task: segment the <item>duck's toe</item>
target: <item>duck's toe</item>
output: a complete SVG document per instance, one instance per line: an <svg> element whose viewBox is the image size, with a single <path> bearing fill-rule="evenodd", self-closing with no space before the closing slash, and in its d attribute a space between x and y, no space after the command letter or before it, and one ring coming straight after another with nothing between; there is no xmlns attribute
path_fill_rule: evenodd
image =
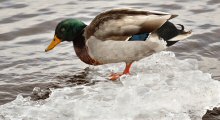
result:
<svg viewBox="0 0 220 120"><path fill-rule="evenodd" d="M114 81L120 78L123 74L121 73L114 73L110 75L109 79L113 81Z"/></svg>
<svg viewBox="0 0 220 120"><path fill-rule="evenodd" d="M123 75L130 75L130 73L112 73L109 78L110 80L114 81L118 79Z"/></svg>

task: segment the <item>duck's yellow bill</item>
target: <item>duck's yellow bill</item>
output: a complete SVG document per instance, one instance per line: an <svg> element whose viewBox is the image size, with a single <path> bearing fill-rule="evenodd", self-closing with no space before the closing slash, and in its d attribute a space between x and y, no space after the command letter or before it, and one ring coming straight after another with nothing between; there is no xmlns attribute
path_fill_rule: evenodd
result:
<svg viewBox="0 0 220 120"><path fill-rule="evenodd" d="M47 52L51 50L62 41L60 39L55 36L57 35L55 35L53 40L52 40L50 44L47 48L46 50L45 48L45 52Z"/></svg>

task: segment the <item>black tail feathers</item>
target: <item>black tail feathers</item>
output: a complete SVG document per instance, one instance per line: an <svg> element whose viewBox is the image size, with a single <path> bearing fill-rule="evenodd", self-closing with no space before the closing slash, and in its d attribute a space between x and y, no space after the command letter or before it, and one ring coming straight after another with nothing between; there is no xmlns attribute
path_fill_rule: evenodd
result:
<svg viewBox="0 0 220 120"><path fill-rule="evenodd" d="M156 33L159 37L161 39L165 40L167 42L167 46L170 46L176 43L177 42L179 41L168 41L171 39L181 34L184 34L185 33L184 29L185 29L183 25L181 24L176 24L178 25L182 28L181 29L177 29L177 27L172 23L168 21L164 23L156 32Z"/></svg>
<svg viewBox="0 0 220 120"><path fill-rule="evenodd" d="M181 24L176 24L179 25L181 28L181 30L179 31L184 32L184 28L185 29L183 25Z"/></svg>

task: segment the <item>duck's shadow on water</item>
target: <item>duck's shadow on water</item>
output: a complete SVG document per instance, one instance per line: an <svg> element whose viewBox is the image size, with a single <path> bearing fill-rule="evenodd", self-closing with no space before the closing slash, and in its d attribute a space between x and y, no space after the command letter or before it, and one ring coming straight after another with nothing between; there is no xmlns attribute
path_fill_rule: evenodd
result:
<svg viewBox="0 0 220 120"><path fill-rule="evenodd" d="M50 95L52 91L50 90L53 89L54 89L66 87L73 87L79 85L84 85L86 86L93 85L98 82L101 82L98 80L90 80L92 79L88 77L88 75L91 70L89 67L86 68L72 75L68 74L60 75L53 77L59 82L52 83L43 88L37 87L34 88L32 94L30 95L31 99L32 100L36 101L38 100L47 99Z"/></svg>

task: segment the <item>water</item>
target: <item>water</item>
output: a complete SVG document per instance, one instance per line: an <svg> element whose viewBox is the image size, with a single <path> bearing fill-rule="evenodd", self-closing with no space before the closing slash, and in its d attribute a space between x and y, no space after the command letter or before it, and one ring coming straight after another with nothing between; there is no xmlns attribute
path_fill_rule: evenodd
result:
<svg viewBox="0 0 220 120"><path fill-rule="evenodd" d="M120 1L101 1L103 0L91 1L84 0L78 1L69 0L57 1L53 0L45 1L27 1L29 0L17 1L4 0L0 2L0 16L1 14L0 26L0 104L6 104L0 106L0 119L65 119L79 118L86 119L169 119L201 119L207 108L211 108L218 105L219 97L219 84L217 80L220 80L219 44L220 32L219 25L220 1L216 0L191 1L189 0L174 0L164 3L157 0L150 0L146 1L140 0ZM77 18L88 24L99 12L109 9L120 7L127 7L144 9L149 10L156 10L178 14L180 15L171 21L183 24L188 28L193 30L193 35L185 41L183 41L168 49L170 52L160 53L136 63L132 69L132 75L122 77L121 82L103 82L111 71L117 72L123 70L123 65L119 64L114 64L96 67L90 67L85 77L78 77L77 80L82 80L95 81L95 85L71 87L75 85L76 76L74 76L78 71L82 71L88 66L82 62L76 57L71 43L63 43L50 52L45 54L44 50L52 39L54 32L54 28L59 21L66 18ZM16 95L21 94L26 97L30 95L34 87L47 88L62 87L67 87L52 90L51 96L45 100L34 102ZM9 102L15 99L15 101Z"/></svg>
<svg viewBox="0 0 220 120"><path fill-rule="evenodd" d="M91 69L87 77L93 80L104 81L93 85L86 86L82 85L74 87L67 87L53 90L49 98L45 100L35 101L31 101L30 98L24 98L20 95L13 101L0 107L0 115L5 120L9 119L14 120L20 119L35 120L49 120L53 119L58 120L76 120L80 119L87 120L109 120L113 119L118 120L143 120L147 119L154 120L168 120L172 119L183 120L200 120L202 115L206 112L207 109L218 105L220 96L220 83L217 81L212 79L210 74L201 72L198 68L198 64L196 60L191 59L183 60L178 60L172 52L161 52L139 62L136 62L133 67L132 76L122 76L121 80L117 82L107 82L105 77L107 72L124 69L122 65L116 64L107 65L91 68Z"/></svg>

